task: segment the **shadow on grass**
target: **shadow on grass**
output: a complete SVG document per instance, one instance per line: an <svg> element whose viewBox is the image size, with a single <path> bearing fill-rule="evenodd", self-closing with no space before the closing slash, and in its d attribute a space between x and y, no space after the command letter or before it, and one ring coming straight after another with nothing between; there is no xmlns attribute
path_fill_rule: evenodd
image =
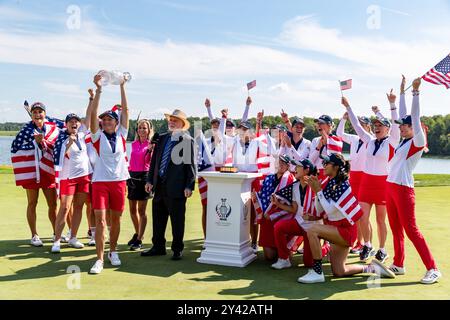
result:
<svg viewBox="0 0 450 320"><path fill-rule="evenodd" d="M298 255L293 257L293 268L282 270L272 270L269 263L264 260L260 252L257 260L245 268L239 268L202 264L195 262L200 255L203 239L185 241L185 247L183 259L179 261L171 261L170 249L166 256L148 257L141 257L139 252L129 251L120 251L122 266L113 272L118 272L168 278L179 273L193 276L187 280L196 282L225 284L228 288L217 291L219 295L242 299L267 298L296 299L325 299L341 292L368 290L367 277L361 276L356 276L345 278L332 278L329 264L324 264L324 271L326 275L326 283L308 285L296 283L298 277L305 274L307 270L302 267L297 267L297 263L302 265L302 258ZM19 270L15 274L0 277L0 282L45 278L59 276L66 273L67 268L72 265L78 266L82 272L88 272L95 259L95 248L89 247L79 250L62 248L61 254L53 254L49 252L51 247L49 241L46 241L45 246L40 248L33 248L28 245L28 240L13 240L9 241L0 241L0 250L1 256L12 261L18 261L30 259L41 259L48 260L43 263ZM384 280L380 281L383 287L390 287L410 285L416 285L416 282L406 283L397 283L392 280ZM236 287L230 287L229 281L236 281ZM105 262L105 269L111 268ZM172 279L167 285L173 285ZM242 287L242 280L246 281ZM171 243L167 243L168 249ZM127 248L122 245L122 249Z"/></svg>

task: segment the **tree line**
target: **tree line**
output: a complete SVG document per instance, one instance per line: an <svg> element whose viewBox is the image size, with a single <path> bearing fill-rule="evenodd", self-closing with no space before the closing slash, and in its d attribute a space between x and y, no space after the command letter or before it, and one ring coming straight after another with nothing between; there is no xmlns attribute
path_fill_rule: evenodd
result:
<svg viewBox="0 0 450 320"><path fill-rule="evenodd" d="M429 155L444 156L450 156L450 113L444 116L440 115L430 116L432 117L425 116L421 117L422 122L428 127L428 141ZM304 120L306 126L305 130L304 137L310 140L317 136L317 134L314 128L314 119L305 117ZM189 117L188 119L191 124L190 132L193 136L194 122L201 121L203 130L210 129L210 123L207 117L200 118L198 117ZM23 127L24 123L19 123L7 122L5 123L0 123L0 131L18 131ZM280 116L265 116L263 122L264 127L270 128L278 124L283 124L282 120ZM167 122L163 119L153 120L152 121L155 131L161 133L167 131ZM136 125L136 120L130 120L130 129L129 131L128 140L134 140ZM355 133L349 121L347 121L346 128L346 132L351 133ZM254 118L249 119L249 120L255 128L256 119ZM344 152L349 150L349 146L344 143ZM333 119L336 127L340 119ZM239 120L235 120L235 124L239 124Z"/></svg>

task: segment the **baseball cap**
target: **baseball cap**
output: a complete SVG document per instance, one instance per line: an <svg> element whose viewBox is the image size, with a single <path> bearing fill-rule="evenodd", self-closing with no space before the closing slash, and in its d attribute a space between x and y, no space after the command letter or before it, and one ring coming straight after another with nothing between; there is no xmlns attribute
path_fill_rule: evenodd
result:
<svg viewBox="0 0 450 320"><path fill-rule="evenodd" d="M233 120L229 119L226 121L226 127L236 127L236 126Z"/></svg>
<svg viewBox="0 0 450 320"><path fill-rule="evenodd" d="M331 163L340 167L342 167L345 165L344 161L336 156L336 154L332 154L328 156L323 156L321 155L320 157L323 161L324 164L329 163Z"/></svg>
<svg viewBox="0 0 450 320"><path fill-rule="evenodd" d="M394 122L401 125L406 125L404 124L411 125L412 123L412 119L410 115L408 115L399 120L395 120Z"/></svg>
<svg viewBox="0 0 450 320"><path fill-rule="evenodd" d="M359 116L358 119L361 123L366 124L366 125L371 123L371 121L368 117L364 116Z"/></svg>
<svg viewBox="0 0 450 320"><path fill-rule="evenodd" d="M289 156L287 155L281 155L279 156L279 160L280 160L287 164L291 163L291 160Z"/></svg>
<svg viewBox="0 0 450 320"><path fill-rule="evenodd" d="M251 123L248 121L244 121L240 123L238 127L243 127L249 129L253 128L252 127Z"/></svg>
<svg viewBox="0 0 450 320"><path fill-rule="evenodd" d="M38 109L38 108L44 111L46 111L46 107L43 103L39 102L34 102L36 103L33 103L30 109L30 111L33 111L34 109Z"/></svg>
<svg viewBox="0 0 450 320"><path fill-rule="evenodd" d="M292 126L294 126L299 123L304 125L305 124L303 118L302 118L295 116L292 121L291 124L292 122Z"/></svg>
<svg viewBox="0 0 450 320"><path fill-rule="evenodd" d="M298 160L293 159L292 161L291 159L291 164L295 165L296 166L301 166L305 168L305 169L309 168L311 172L312 171L315 170L315 167L313 163L309 160L308 159Z"/></svg>
<svg viewBox="0 0 450 320"><path fill-rule="evenodd" d="M115 121L119 121L119 118L117 113L111 110L109 110L105 112L100 115L99 118L102 119L106 116L109 116L111 118L117 120Z"/></svg>
<svg viewBox="0 0 450 320"><path fill-rule="evenodd" d="M373 124L377 122L380 122L382 125L390 128L391 126L391 122L386 118L376 118L372 120L372 122Z"/></svg>
<svg viewBox="0 0 450 320"><path fill-rule="evenodd" d="M272 131L273 130L288 131L287 127L283 125L278 124L271 127Z"/></svg>
<svg viewBox="0 0 450 320"><path fill-rule="evenodd" d="M318 118L313 120L315 121L314 122L324 123L325 124L332 125L333 123L333 121L331 117L327 115L322 115Z"/></svg>
<svg viewBox="0 0 450 320"><path fill-rule="evenodd" d="M67 123L72 119L76 119L81 122L81 118L77 115L75 113L71 113L67 115L65 121Z"/></svg>

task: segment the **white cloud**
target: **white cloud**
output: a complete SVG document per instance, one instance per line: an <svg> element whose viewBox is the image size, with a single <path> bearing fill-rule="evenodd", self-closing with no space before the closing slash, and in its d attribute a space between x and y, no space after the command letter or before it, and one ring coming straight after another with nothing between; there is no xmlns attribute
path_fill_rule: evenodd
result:
<svg viewBox="0 0 450 320"><path fill-rule="evenodd" d="M65 95L78 96L84 95L84 91L77 85L71 84L67 84L54 82L50 82L46 81L42 85L53 93Z"/></svg>
<svg viewBox="0 0 450 320"><path fill-rule="evenodd" d="M287 83L283 82L284 83L280 83L273 86L269 87L268 91L270 92L281 93L287 93L291 91L290 87Z"/></svg>
<svg viewBox="0 0 450 320"><path fill-rule="evenodd" d="M371 34L366 37L347 34L336 28L325 28L319 23L317 16L310 15L295 18L286 22L277 38L254 37L253 45L245 44L230 44L214 45L202 43L165 41L161 42L108 34L92 21L83 20L81 30L61 33L5 30L0 30L0 62L60 68L63 73L67 69L83 71L91 75L101 69L116 69L132 72L133 78L128 90L130 105L142 110L148 117L160 118L174 106L179 106L190 115L202 116L206 114L202 105L205 95L213 99L217 110L223 106L229 106L232 117L240 117L246 96L245 82L256 78L259 86L250 92L255 102L251 112L263 107L267 114L278 114L281 107L293 115L315 116L325 113L335 116L342 115L338 79L354 78L354 89L346 92L359 114L368 113L371 105L386 105L385 91L393 86L397 87L402 72L410 79L428 70L448 52L445 42L439 38L440 30L429 27L412 40L396 40ZM47 92L39 92L39 99L47 99L58 105L57 99L50 96L53 92L69 98L64 102L66 107L82 112L81 99L86 97L86 92L80 88L81 84L72 84L68 78L61 81L54 79L42 83ZM427 114L442 113L442 103L450 105L449 97L442 88L433 88L433 93L424 93L428 106L422 110ZM101 102L111 104L117 101L108 94ZM132 110L132 116L137 116L137 110ZM85 82L91 85L90 75Z"/></svg>
<svg viewBox="0 0 450 320"><path fill-rule="evenodd" d="M317 20L311 19L306 20L302 17L297 17L286 22L279 38L280 42L297 49L313 51L336 57L345 61L356 63L358 68L356 71L360 72L362 67L367 75L386 77L397 76L402 73L413 75L423 74L431 67L430 63L437 63L448 52L449 48L445 42L417 38L412 41L398 41L375 35L361 36L353 36L345 34L337 28L323 28Z"/></svg>

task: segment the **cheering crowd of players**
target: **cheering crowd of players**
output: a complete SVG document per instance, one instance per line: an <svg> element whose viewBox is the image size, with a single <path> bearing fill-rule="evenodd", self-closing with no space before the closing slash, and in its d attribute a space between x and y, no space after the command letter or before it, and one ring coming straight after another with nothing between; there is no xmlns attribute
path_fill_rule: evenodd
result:
<svg viewBox="0 0 450 320"><path fill-rule="evenodd" d="M113 266L122 265L117 248L121 219L127 196L135 233L128 243L131 250L141 250L147 223L146 206L153 193L153 248L141 252L142 257L166 254L164 232L169 216L171 220L174 240L172 260L178 260L182 258L186 199L192 195L196 172L216 170L224 166L234 166L241 172L259 172L263 176L252 183L251 230L251 246L256 253L261 245L266 260L272 261L274 270L291 267L290 258L297 252L303 252L303 262L308 272L297 280L302 283L325 282L321 259L328 257L334 276L340 277L363 273L392 277L405 274L404 232L412 242L426 267L426 273L420 282L427 284L436 282L441 276L428 246L416 223L413 171L426 147L426 140L420 121L419 89L420 77L413 82L411 112L408 116L405 99L405 78L401 83L399 109L397 113L396 97L392 90L387 96L390 105L391 119L387 119L378 108L373 108L374 118L356 116L345 96L341 100L345 113L336 130L332 118L325 114L314 120L319 136L310 141L303 137L305 123L301 117L290 118L282 109L281 116L283 122L271 128L264 126L264 111L258 112L255 129L247 118L253 100L248 97L244 114L238 125L228 118L228 109L223 109L219 118L213 116L209 98L205 102L211 124L210 132L195 132L194 139L185 133L190 125L184 112L178 110L166 115L169 131L165 134L154 132L151 120L138 120L129 160L126 151L129 117L124 80L120 86L121 104L98 115L102 89L99 75L93 79L97 91L91 91L85 118L69 113L64 122L47 116L45 105L38 102L30 105L31 121L24 126L12 143L11 151L16 184L25 188L28 200L27 218L31 233L31 246L42 246L36 227L36 206L41 188L48 204L48 213L54 232L53 253L60 253L62 241L79 250L85 246L77 238L84 205L87 209L90 239L88 245L96 246L97 259L89 273L98 274L103 270L105 243L109 241L108 259ZM195 142L198 161L183 157L181 167L174 158L177 143L192 148ZM198 185L202 203L202 227L206 237L207 182L199 176ZM387 215L394 245L393 262L388 266L384 265L389 256L385 248L388 232ZM369 218L373 205L376 213L377 251L372 243L373 231ZM348 254L359 254L362 264L346 264ZM346 160L342 155L343 142L350 145L350 159ZM357 135L345 133L346 121L350 122ZM66 222L71 230L67 236L62 235Z"/></svg>

